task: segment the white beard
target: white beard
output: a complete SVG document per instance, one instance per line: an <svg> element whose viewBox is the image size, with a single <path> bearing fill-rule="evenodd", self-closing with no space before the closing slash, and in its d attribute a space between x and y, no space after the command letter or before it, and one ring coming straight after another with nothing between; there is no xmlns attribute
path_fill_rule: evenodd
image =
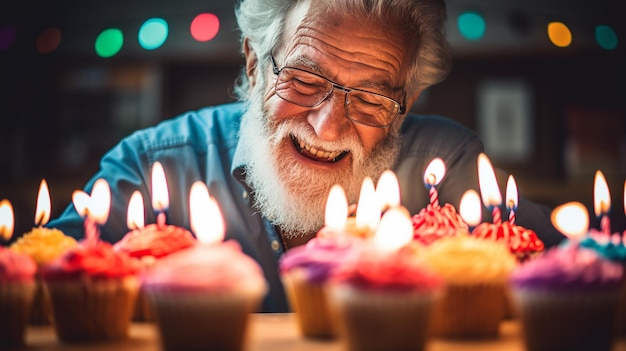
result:
<svg viewBox="0 0 626 351"><path fill-rule="evenodd" d="M247 156L245 178L248 185L253 189L254 205L266 218L279 227L287 238L315 233L323 226L326 201L331 187L335 184L340 184L344 189L350 204L356 204L363 180L367 175L376 181L382 172L393 167L400 148L398 126L392 126L387 136L366 156L362 146L356 137L335 142L326 142L319 140L309 125L296 118L289 118L282 121L277 121L263 111L262 94L256 90L250 95L249 108L242 117L240 133L240 145ZM291 134L309 144L319 146L326 150L349 150L352 158L352 169L339 168L335 171L321 171L304 166L296 159L282 154L281 149L285 147L292 147Z"/></svg>

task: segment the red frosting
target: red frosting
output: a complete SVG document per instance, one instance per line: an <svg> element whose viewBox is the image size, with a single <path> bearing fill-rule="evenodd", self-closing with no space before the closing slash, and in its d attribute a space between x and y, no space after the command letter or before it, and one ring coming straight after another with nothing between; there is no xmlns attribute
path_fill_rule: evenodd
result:
<svg viewBox="0 0 626 351"><path fill-rule="evenodd" d="M30 282L34 280L34 276L37 270L37 266L34 260L29 255L16 252L0 246L0 283L21 282Z"/></svg>
<svg viewBox="0 0 626 351"><path fill-rule="evenodd" d="M166 225L150 224L139 230L134 230L128 233L118 242L114 246L115 251L122 251L128 253L130 256L139 258L146 256L152 256L160 258L169 254L196 244L196 240L192 233L181 227L170 225Z"/></svg>
<svg viewBox="0 0 626 351"><path fill-rule="evenodd" d="M502 241L508 245L511 251L517 258L520 262L529 258L532 254L539 253L544 251L544 243L539 239L534 231L517 225L512 225L507 220L500 225L484 222L477 226L472 233L475 237L496 241Z"/></svg>
<svg viewBox="0 0 626 351"><path fill-rule="evenodd" d="M414 230L414 239L426 245L428 245L440 238L447 236L455 236L459 230L467 231L468 227L457 212L455 207L447 203L442 206L430 204L425 208L411 218Z"/></svg>
<svg viewBox="0 0 626 351"><path fill-rule="evenodd" d="M112 245L106 242L100 241L95 242L82 242L76 247L68 251L62 256L43 267L42 275L45 280L55 280L74 279L86 276L96 279L114 279L137 274L139 270L139 261L123 252L118 252L114 251Z"/></svg>

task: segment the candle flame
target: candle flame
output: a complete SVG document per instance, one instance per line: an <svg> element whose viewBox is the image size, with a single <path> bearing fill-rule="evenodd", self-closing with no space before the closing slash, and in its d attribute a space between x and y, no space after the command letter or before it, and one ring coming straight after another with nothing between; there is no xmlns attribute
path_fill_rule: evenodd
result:
<svg viewBox="0 0 626 351"><path fill-rule="evenodd" d="M74 206L76 210L79 215L80 216L84 218L86 216L87 210L89 204L90 198L88 194L81 190L75 190L72 194L72 201Z"/></svg>
<svg viewBox="0 0 626 351"><path fill-rule="evenodd" d="M325 227L329 228L342 229L345 227L348 215L348 208L347 199L344 190L340 185L336 184L331 187L327 200L325 210Z"/></svg>
<svg viewBox="0 0 626 351"><path fill-rule="evenodd" d="M51 203L49 191L46 180L42 179L39 189L38 194L36 207L35 218L35 225L39 225L43 226L49 221L51 212Z"/></svg>
<svg viewBox="0 0 626 351"><path fill-rule="evenodd" d="M196 181L191 187L189 196L190 206L190 217L191 227L195 234L199 242L207 244L217 243L223 241L225 236L225 226L221 211L217 202L214 198L210 196L208 189L205 183L201 181Z"/></svg>
<svg viewBox="0 0 626 351"><path fill-rule="evenodd" d="M159 212L165 211L169 206L169 198L168 191L167 182L165 174L163 167L161 163L157 161L153 164L152 173L152 205L153 209Z"/></svg>
<svg viewBox="0 0 626 351"><path fill-rule="evenodd" d="M4 199L0 201L0 238L6 241L10 240L13 234L14 226L14 216L12 204L8 200Z"/></svg>
<svg viewBox="0 0 626 351"><path fill-rule="evenodd" d="M400 198L399 183L396 174L390 170L385 170L381 175L376 186L375 192L381 209L386 209L391 207L400 206Z"/></svg>
<svg viewBox="0 0 626 351"><path fill-rule="evenodd" d="M502 198L492 164L486 154L480 153L478 157L478 167L479 185L484 205L488 208L492 208L501 204Z"/></svg>
<svg viewBox="0 0 626 351"><path fill-rule="evenodd" d="M140 191L137 190L133 192L130 198L127 213L127 227L132 230L137 229L143 228L145 223L144 218L145 213L144 208L143 198Z"/></svg>
<svg viewBox="0 0 626 351"><path fill-rule="evenodd" d="M587 209L579 202L574 201L558 206L552 211L551 218L552 223L555 227L558 230L569 238L575 240L582 238L588 232L589 224L589 215Z"/></svg>
<svg viewBox="0 0 626 351"><path fill-rule="evenodd" d="M75 190L72 195L72 201L77 212L82 217L90 216L94 221L94 222L100 225L106 223L109 214L109 210L111 202L111 195L108 183L103 179L97 179L93 186L91 196L83 191L81 190Z"/></svg>
<svg viewBox="0 0 626 351"><path fill-rule="evenodd" d="M380 221L380 217L381 209L376 199L376 195L373 181L370 177L366 177L363 181L359 197L358 206L356 212L356 225L363 228L368 227L373 230L376 229Z"/></svg>
<svg viewBox="0 0 626 351"><path fill-rule="evenodd" d="M506 203L507 209L511 210L511 209L515 210L517 208L518 202L518 191L515 179L512 175L509 175L507 182L506 193Z"/></svg>
<svg viewBox="0 0 626 351"><path fill-rule="evenodd" d="M598 170L595 174L594 181L594 212L597 217L607 214L611 208L611 203L610 194L607 182L602 172Z"/></svg>
<svg viewBox="0 0 626 351"><path fill-rule="evenodd" d="M460 214L463 219L468 225L474 227L481 223L482 217L482 206L480 197L477 191L469 188L463 195L460 201L459 210Z"/></svg>
<svg viewBox="0 0 626 351"><path fill-rule="evenodd" d="M413 237L413 226L410 217L409 212L403 207L396 206L391 208L385 212L381 220L375 235L373 238L373 244L382 251L391 252L396 251L411 241Z"/></svg>
<svg viewBox="0 0 626 351"><path fill-rule="evenodd" d="M445 165L442 159L436 158L431 161L427 167L424 172L424 183L431 186L435 186L439 184L445 175L446 169Z"/></svg>

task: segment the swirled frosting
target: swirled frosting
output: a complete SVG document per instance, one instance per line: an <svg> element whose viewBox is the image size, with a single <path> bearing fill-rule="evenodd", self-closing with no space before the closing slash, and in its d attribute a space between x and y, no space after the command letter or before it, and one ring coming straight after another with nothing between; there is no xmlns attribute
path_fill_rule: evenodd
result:
<svg viewBox="0 0 626 351"><path fill-rule="evenodd" d="M68 250L76 246L78 242L73 238L66 235L61 231L53 228L35 227L30 232L26 233L15 241L10 247L11 250L27 254L33 258L38 266L56 259Z"/></svg>
<svg viewBox="0 0 626 351"><path fill-rule="evenodd" d="M602 257L615 262L626 263L626 249L619 233L609 236L595 229L591 229L588 235L583 238L580 242L580 246L582 247L591 249L595 251Z"/></svg>
<svg viewBox="0 0 626 351"><path fill-rule="evenodd" d="M283 274L295 269L302 269L307 279L313 283L320 283L325 282L340 265L349 260L354 258L362 244L362 240L351 236L345 235L346 236L328 237L316 237L307 242L307 244L295 247L284 254L280 261L280 269Z"/></svg>
<svg viewBox="0 0 626 351"><path fill-rule="evenodd" d="M423 250L422 257L428 266L443 277L448 283L459 284L494 283L505 282L516 264L515 258L510 252L507 246L499 242L488 241L465 234L445 237L435 242Z"/></svg>
<svg viewBox="0 0 626 351"><path fill-rule="evenodd" d="M442 284L442 279L410 255L401 252L393 253L381 252L370 248L361 251L356 259L348 261L337 269L331 280L332 284L344 284L360 290L379 291L405 292L409 291L430 292L439 288Z"/></svg>
<svg viewBox="0 0 626 351"><path fill-rule="evenodd" d="M34 277L37 270L37 266L34 260L29 255L17 252L0 246L0 283L29 282L34 281Z"/></svg>
<svg viewBox="0 0 626 351"><path fill-rule="evenodd" d="M517 225L512 225L507 220L499 225L492 223L484 222L480 224L474 229L472 233L475 237L485 239L504 242L508 246L510 250L517 258L520 263L534 255L544 251L544 243L539 239L534 231Z"/></svg>
<svg viewBox="0 0 626 351"><path fill-rule="evenodd" d="M595 251L572 244L566 247L555 247L548 250L536 258L516 268L511 277L511 284L515 287L525 289L540 289L553 291L592 290L601 290L618 288L621 283L623 270L621 265L601 258Z"/></svg>
<svg viewBox="0 0 626 351"><path fill-rule="evenodd" d="M44 279L48 281L65 280L71 280L86 276L95 279L115 279L129 276L136 275L139 270L139 261L123 252L118 252L114 251L112 245L106 242L101 241L87 242L83 241L73 248L67 251L57 259L50 262L42 267L42 275Z"/></svg>
<svg viewBox="0 0 626 351"><path fill-rule="evenodd" d="M467 226L452 204L447 203L442 206L429 204L418 213L411 217L414 230L414 239L426 245L428 245L443 237L456 235L459 230L468 230Z"/></svg>
<svg viewBox="0 0 626 351"><path fill-rule="evenodd" d="M250 257L243 253L239 244L235 241L230 240L222 243L214 244L199 244L173 253L157 261L154 267L142 275L143 287L152 290L167 291L204 292L265 291L267 287L261 267Z"/></svg>
<svg viewBox="0 0 626 351"><path fill-rule="evenodd" d="M130 256L140 258L146 256L152 256L156 258L160 258L174 252L191 246L196 244L196 240L192 233L182 227L170 225L149 224L141 229L128 232L121 240L114 244L114 250L128 253Z"/></svg>

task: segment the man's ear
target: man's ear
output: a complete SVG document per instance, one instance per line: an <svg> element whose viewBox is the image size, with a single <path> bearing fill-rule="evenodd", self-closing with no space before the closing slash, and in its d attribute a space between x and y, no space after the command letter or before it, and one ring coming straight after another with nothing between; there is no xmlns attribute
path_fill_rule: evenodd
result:
<svg viewBox="0 0 626 351"><path fill-rule="evenodd" d="M251 47L249 42L249 38L244 38L243 47L246 63L246 74L248 78L250 88L254 87L256 83L256 79L258 59L256 53Z"/></svg>

